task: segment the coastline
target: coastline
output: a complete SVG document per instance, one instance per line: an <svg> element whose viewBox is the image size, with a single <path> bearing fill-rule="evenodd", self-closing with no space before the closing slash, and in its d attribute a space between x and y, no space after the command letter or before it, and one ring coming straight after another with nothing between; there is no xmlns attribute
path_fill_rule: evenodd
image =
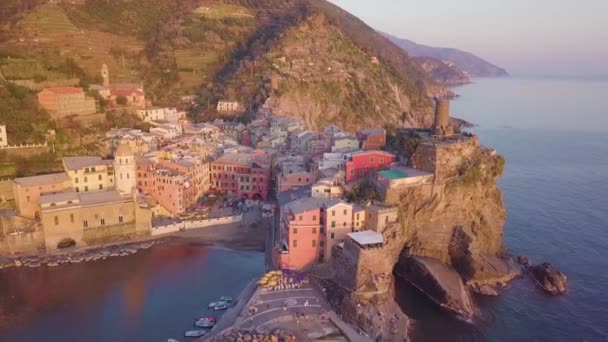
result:
<svg viewBox="0 0 608 342"><path fill-rule="evenodd" d="M243 222L220 225L157 236L148 236L96 246L90 246L59 251L31 253L11 256L0 256L0 270L15 267L28 267L35 268L43 266L54 267L64 264L103 260L108 258L131 255L156 245L171 242L180 242L195 244L202 246L219 246L235 250L254 251L264 252L265 248L265 235L263 225L245 219ZM258 211L254 211L249 215L256 215Z"/></svg>

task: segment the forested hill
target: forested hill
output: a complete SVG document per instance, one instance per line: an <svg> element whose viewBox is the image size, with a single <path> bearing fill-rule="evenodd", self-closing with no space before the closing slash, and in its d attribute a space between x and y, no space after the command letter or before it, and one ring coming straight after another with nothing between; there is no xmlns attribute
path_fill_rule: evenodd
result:
<svg viewBox="0 0 608 342"><path fill-rule="evenodd" d="M58 83L77 77L85 85L98 81L101 64L108 64L112 82L144 82L148 96L157 105L172 105L183 95L196 93L202 95L198 119L212 118L214 105L220 99L232 99L243 103L248 109L266 105L286 114L303 119L312 128L329 123L337 123L353 129L363 125L399 125L402 117L409 126L428 126L431 121L431 96L448 94L447 90L433 81L406 53L360 20L325 0L91 0L49 1L43 4L35 0L3 0L0 8L3 16L0 49L0 69L6 79Z"/></svg>

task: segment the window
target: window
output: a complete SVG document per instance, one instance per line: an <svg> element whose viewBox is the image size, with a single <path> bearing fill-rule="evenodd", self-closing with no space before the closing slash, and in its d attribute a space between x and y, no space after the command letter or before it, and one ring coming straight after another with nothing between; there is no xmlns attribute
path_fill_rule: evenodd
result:
<svg viewBox="0 0 608 342"><path fill-rule="evenodd" d="M363 176L365 172L365 170L359 170L359 175Z"/></svg>
<svg viewBox="0 0 608 342"><path fill-rule="evenodd" d="M375 162L375 158L373 157L371 157L370 160L371 163L374 163Z"/></svg>
<svg viewBox="0 0 608 342"><path fill-rule="evenodd" d="M119 223L123 223L123 216L119 216L118 219Z"/></svg>
<svg viewBox="0 0 608 342"><path fill-rule="evenodd" d="M343 211L343 215L347 215L347 209L344 209Z"/></svg>
<svg viewBox="0 0 608 342"><path fill-rule="evenodd" d="M297 240L293 240L293 247L296 248L297 246Z"/></svg>
<svg viewBox="0 0 608 342"><path fill-rule="evenodd" d="M335 233L332 232L331 235L331 236L332 241L335 237Z"/></svg>
<svg viewBox="0 0 608 342"><path fill-rule="evenodd" d="M79 187L77 187L75 188L76 192L79 192Z"/></svg>
<svg viewBox="0 0 608 342"><path fill-rule="evenodd" d="M75 178L75 183L78 183L79 181L78 177Z"/></svg>
<svg viewBox="0 0 608 342"><path fill-rule="evenodd" d="M324 241L320 241L319 244L320 247L324 247L325 243Z"/></svg>
<svg viewBox="0 0 608 342"><path fill-rule="evenodd" d="M316 234L316 227L313 227L312 229L312 233L315 234Z"/></svg>
<svg viewBox="0 0 608 342"><path fill-rule="evenodd" d="M350 175L354 175L355 174L355 170L350 169L352 170L350 170Z"/></svg>
<svg viewBox="0 0 608 342"><path fill-rule="evenodd" d="M313 239L312 242L312 247L316 247L317 244L315 239Z"/></svg>
<svg viewBox="0 0 608 342"><path fill-rule="evenodd" d="M86 228L88 227L88 222L89 221L85 220L83 222L83 227Z"/></svg>
<svg viewBox="0 0 608 342"><path fill-rule="evenodd" d="M389 221L389 217L387 216L385 216L385 223L388 223Z"/></svg>
<svg viewBox="0 0 608 342"><path fill-rule="evenodd" d="M347 224L345 220L343 223L344 228L345 227L346 227Z"/></svg>
<svg viewBox="0 0 608 342"><path fill-rule="evenodd" d="M301 214L299 217L299 221L303 221L303 217Z"/></svg>
<svg viewBox="0 0 608 342"><path fill-rule="evenodd" d="M100 220L101 225L105 225L105 220L106 219L102 218Z"/></svg>
<svg viewBox="0 0 608 342"><path fill-rule="evenodd" d="M30 202L30 196L26 196L26 201L29 202Z"/></svg>
<svg viewBox="0 0 608 342"><path fill-rule="evenodd" d="M359 220L360 219L360 215L358 212L356 215L356 220Z"/></svg>
<svg viewBox="0 0 608 342"><path fill-rule="evenodd" d="M70 214L70 222L73 223L74 223L74 214Z"/></svg>
<svg viewBox="0 0 608 342"><path fill-rule="evenodd" d="M313 215L313 219L312 217L313 221L315 221L317 220L317 216L315 215ZM314 231L313 232L314 234Z"/></svg>
<svg viewBox="0 0 608 342"><path fill-rule="evenodd" d="M93 166L91 169L92 172L95 172L96 170L95 166L94 168Z"/></svg>
<svg viewBox="0 0 608 342"><path fill-rule="evenodd" d="M336 221L332 221L331 223L331 227L334 228L336 227Z"/></svg>
<svg viewBox="0 0 608 342"><path fill-rule="evenodd" d="M380 158L380 163L384 163L385 159L384 161L384 158Z"/></svg>
<svg viewBox="0 0 608 342"><path fill-rule="evenodd" d="M320 227L320 234L325 234L325 228L324 227Z"/></svg>
<svg viewBox="0 0 608 342"><path fill-rule="evenodd" d="M88 192L88 186L85 186L85 187L84 191L87 192Z"/></svg>
<svg viewBox="0 0 608 342"><path fill-rule="evenodd" d="M88 176L87 178L85 175L84 180L85 183L88 182Z"/></svg>
<svg viewBox="0 0 608 342"><path fill-rule="evenodd" d="M102 175L100 175L102 174L98 175L98 180L100 180L101 182L102 178Z"/></svg>
<svg viewBox="0 0 608 342"><path fill-rule="evenodd" d="M99 186L100 191L101 190L103 189L103 185L101 183Z"/></svg>
<svg viewBox="0 0 608 342"><path fill-rule="evenodd" d="M335 218L336 214L335 210L332 210L332 216L334 216Z"/></svg>
<svg viewBox="0 0 608 342"><path fill-rule="evenodd" d="M293 230L293 234L297 234L298 231L297 228L294 228Z"/></svg>
<svg viewBox="0 0 608 342"><path fill-rule="evenodd" d="M54 222L56 226L59 225L59 220L58 216L54 216Z"/></svg>

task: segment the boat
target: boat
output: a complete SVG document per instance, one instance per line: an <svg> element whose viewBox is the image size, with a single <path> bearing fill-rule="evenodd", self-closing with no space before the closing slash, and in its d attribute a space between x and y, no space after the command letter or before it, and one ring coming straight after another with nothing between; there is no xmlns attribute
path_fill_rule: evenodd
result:
<svg viewBox="0 0 608 342"><path fill-rule="evenodd" d="M200 320L195 322L194 321L194 325L197 327L202 328L212 328L216 323L215 321L205 320Z"/></svg>
<svg viewBox="0 0 608 342"><path fill-rule="evenodd" d="M180 342L178 340L172 339L168 339L167 342Z"/></svg>
<svg viewBox="0 0 608 342"><path fill-rule="evenodd" d="M208 332L205 330L189 330L191 331L186 331L184 334L185 337L192 337L197 338L195 337L200 337L206 334Z"/></svg>
<svg viewBox="0 0 608 342"><path fill-rule="evenodd" d="M220 301L231 302L233 302L233 298L228 296L222 296L221 298L220 296Z"/></svg>
<svg viewBox="0 0 608 342"><path fill-rule="evenodd" d="M212 309L218 306L221 306L227 304L227 302L225 301L219 301L217 302L213 302L208 305L208 308Z"/></svg>
<svg viewBox="0 0 608 342"><path fill-rule="evenodd" d="M211 316L204 316L206 317L202 317L195 319L195 323L197 321L210 321L215 322L218 320L215 317Z"/></svg>
<svg viewBox="0 0 608 342"><path fill-rule="evenodd" d="M227 302L223 302L225 303L218 305L214 307L213 306L214 311L225 310L231 307L231 304Z"/></svg>

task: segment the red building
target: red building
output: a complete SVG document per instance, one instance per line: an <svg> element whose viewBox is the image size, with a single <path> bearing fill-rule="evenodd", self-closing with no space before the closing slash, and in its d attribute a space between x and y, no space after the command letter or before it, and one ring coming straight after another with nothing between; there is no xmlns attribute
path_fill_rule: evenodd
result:
<svg viewBox="0 0 608 342"><path fill-rule="evenodd" d="M367 128L369 129L364 129L357 132L357 137L360 142L362 149L366 151L374 150L378 150L386 144L386 131L382 128Z"/></svg>
<svg viewBox="0 0 608 342"><path fill-rule="evenodd" d="M211 163L210 170L210 176L211 190L224 191L239 198L258 199L266 200L269 196L271 172L269 157L262 153L228 153Z"/></svg>
<svg viewBox="0 0 608 342"><path fill-rule="evenodd" d="M361 151L345 155L346 161L345 165L346 171L346 183L349 183L365 177L386 166L390 165L396 161L396 157L390 153L382 151Z"/></svg>

